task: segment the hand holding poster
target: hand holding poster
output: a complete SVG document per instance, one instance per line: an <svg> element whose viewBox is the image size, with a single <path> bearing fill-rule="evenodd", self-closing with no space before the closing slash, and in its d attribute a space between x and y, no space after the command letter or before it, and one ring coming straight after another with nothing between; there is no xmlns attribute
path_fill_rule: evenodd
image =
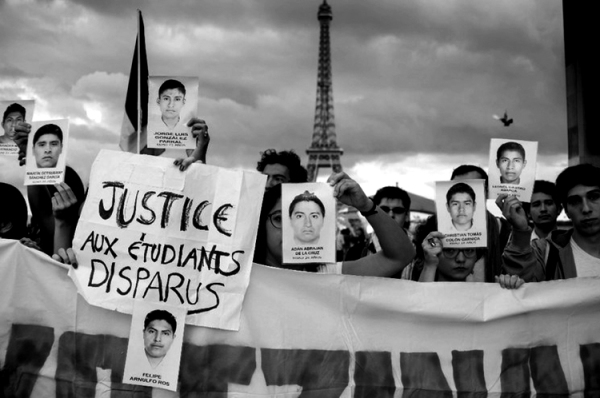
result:
<svg viewBox="0 0 600 398"><path fill-rule="evenodd" d="M525 141L502 139L491 139L489 161L489 193L491 199L496 199L499 194L510 194L515 195L521 202L529 202L532 195L535 180L538 143L533 141Z"/></svg>
<svg viewBox="0 0 600 398"><path fill-rule="evenodd" d="M55 184L63 182L65 173L65 160L67 156L67 147L69 131L69 123L68 119L61 119L59 120L33 122L27 145L27 155L25 185L44 185Z"/></svg>
<svg viewBox="0 0 600 398"><path fill-rule="evenodd" d="M196 145L195 140L187 123L197 113L199 79L192 77L177 77L173 78L163 77L149 77L149 97L148 148L179 148L194 149Z"/></svg>
<svg viewBox="0 0 600 398"><path fill-rule="evenodd" d="M102 150L94 162L90 178L90 188L77 228L73 244L80 266L72 276L82 295L92 304L131 314L134 298L188 307L187 323L236 330L239 324L239 316L251 269L261 200L264 190L265 176L257 173L228 170L212 166L194 164L183 174L168 159Z"/></svg>
<svg viewBox="0 0 600 398"><path fill-rule="evenodd" d="M325 183L306 183L304 184L282 184L282 206L281 210L283 242L283 263L335 263L335 203L332 187Z"/></svg>
<svg viewBox="0 0 600 398"><path fill-rule="evenodd" d="M438 216L438 230L446 236L442 241L444 247L485 247L487 240L485 204L486 200L484 189L484 180L463 180L459 181L436 181L436 208Z"/></svg>
<svg viewBox="0 0 600 398"><path fill-rule="evenodd" d="M0 155L18 155L19 149L14 140L16 135L15 127L17 123L31 121L33 116L35 102L32 100L12 100L8 101L0 101L0 111L3 112L2 123L2 131L0 131Z"/></svg>

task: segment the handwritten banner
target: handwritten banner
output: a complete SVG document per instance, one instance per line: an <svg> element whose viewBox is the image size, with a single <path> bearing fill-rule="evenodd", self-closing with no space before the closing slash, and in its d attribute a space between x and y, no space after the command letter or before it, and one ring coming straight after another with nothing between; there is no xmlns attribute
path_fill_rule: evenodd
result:
<svg viewBox="0 0 600 398"><path fill-rule="evenodd" d="M186 325L178 385L179 397L213 396L260 397L278 396L361 397L417 396L422 397L485 396L519 397L528 396L599 396L600 387L600 279L588 278L528 284L516 291L504 290L494 284L472 283L421 283L399 280L293 272L254 265L238 332ZM64 267L14 241L0 240L0 339L1 389L6 396L41 397L64 396L114 396L127 397L152 396L150 388L126 384L123 373L131 316L89 305L78 294Z"/></svg>
<svg viewBox="0 0 600 398"><path fill-rule="evenodd" d="M188 309L186 323L235 330L239 328L239 316L250 274L265 177L257 173L229 170L212 166L194 164L184 174L174 166L171 159L102 150L92 166L89 191L76 232L73 244L80 266L72 276L81 293L90 304L131 314L134 298L182 306Z"/></svg>

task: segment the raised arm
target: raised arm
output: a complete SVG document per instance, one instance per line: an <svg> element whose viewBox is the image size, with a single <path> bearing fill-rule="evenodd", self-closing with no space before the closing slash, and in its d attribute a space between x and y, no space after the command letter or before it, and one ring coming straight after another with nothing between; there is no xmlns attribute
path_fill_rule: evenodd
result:
<svg viewBox="0 0 600 398"><path fill-rule="evenodd" d="M545 267L543 255L538 255L533 249L531 243L531 237L532 229L528 223L527 216L520 201L513 195L500 194L496 200L497 206L501 209L504 216L512 227L512 233L508 243L504 250L502 257L502 268L504 273L511 275L515 275L527 282L545 280L544 271Z"/></svg>
<svg viewBox="0 0 600 398"><path fill-rule="evenodd" d="M205 121L197 118L192 118L187 124L187 126L192 128L191 132L196 140L196 147L193 151L188 149L187 153L188 157L184 159L183 158L179 158L174 161L174 164L179 167L181 171L185 171L191 164L197 161L206 164L206 157L208 146L210 141L210 137L208 133L208 127Z"/></svg>
<svg viewBox="0 0 600 398"><path fill-rule="evenodd" d="M52 209L55 220L54 227L54 235L53 254L58 253L59 249L66 249L72 247L72 242L79 215L79 211L80 205L75 194L67 184L63 182L55 185L56 191L52 197Z"/></svg>
<svg viewBox="0 0 600 398"><path fill-rule="evenodd" d="M436 273L439 262L439 256L443 248L441 239L445 237L443 234L437 231L434 231L429 233L423 241L422 246L424 254L424 263L422 271L419 278L419 282L435 282Z"/></svg>
<svg viewBox="0 0 600 398"><path fill-rule="evenodd" d="M345 173L336 173L331 176L328 181L334 188L334 196L343 203L354 207L360 211L369 214L366 219L372 227L379 240L382 250L374 255L365 257L354 261L350 261L342 263L342 273L346 274L370 276L391 276L401 271L414 257L415 251L410 240L402 228L391 218L380 210L366 195L357 182L353 180Z"/></svg>

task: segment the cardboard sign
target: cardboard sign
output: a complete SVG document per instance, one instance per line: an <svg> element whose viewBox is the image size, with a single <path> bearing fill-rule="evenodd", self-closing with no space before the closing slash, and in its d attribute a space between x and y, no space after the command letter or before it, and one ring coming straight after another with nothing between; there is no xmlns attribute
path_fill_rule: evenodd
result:
<svg viewBox="0 0 600 398"><path fill-rule="evenodd" d="M489 159L489 172L488 187L490 198L495 200L499 194L510 194L515 195L521 202L530 202L533 190L533 186L535 181L538 143L533 141L525 141L505 139L491 139Z"/></svg>
<svg viewBox="0 0 600 398"><path fill-rule="evenodd" d="M191 132L191 127L187 126L188 121L196 115L198 104L198 95L199 79L194 77L149 77L148 132L148 148L181 148L192 149L196 148L196 142Z"/></svg>
<svg viewBox="0 0 600 398"><path fill-rule="evenodd" d="M335 263L335 234L336 210L332 187L325 183L306 183L302 184L282 184L282 209L283 263Z"/></svg>
<svg viewBox="0 0 600 398"><path fill-rule="evenodd" d="M64 179L67 153L68 149L69 119L59 119L61 120L41 121L33 122L27 145L25 185L47 185L61 183Z"/></svg>
<svg viewBox="0 0 600 398"><path fill-rule="evenodd" d="M0 101L0 111L3 117L2 124L2 128L0 131L0 155L17 156L19 151L19 149L13 139L16 133L14 128L17 122L25 122L30 123L33 117L35 105L35 100L10 100L8 101Z"/></svg>
<svg viewBox="0 0 600 398"><path fill-rule="evenodd" d="M486 214L486 201L484 189L484 180L462 180L458 181L436 181L436 207L438 218L438 230L447 236L442 241L444 248L467 247L471 248L487 246Z"/></svg>
<svg viewBox="0 0 600 398"><path fill-rule="evenodd" d="M103 150L96 159L92 167L89 192L76 230L73 246L80 264L73 277L83 296L92 304L131 314L134 298L189 308L187 323L236 330L239 324L239 316L251 269L259 215L266 177L258 173L229 170L212 166L194 164L185 172L180 172L170 159Z"/></svg>

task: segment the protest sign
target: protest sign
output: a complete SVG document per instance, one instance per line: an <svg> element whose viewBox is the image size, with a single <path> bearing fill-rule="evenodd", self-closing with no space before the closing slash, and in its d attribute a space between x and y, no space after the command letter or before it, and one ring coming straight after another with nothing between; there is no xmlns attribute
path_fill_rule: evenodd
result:
<svg viewBox="0 0 600 398"><path fill-rule="evenodd" d="M188 121L196 115L198 104L198 97L199 79L195 77L149 77L149 100L148 108L149 112L148 125L148 148L180 148L195 149L196 141L191 132L191 127L187 126Z"/></svg>
<svg viewBox="0 0 600 398"><path fill-rule="evenodd" d="M239 323L239 316L251 269L259 215L266 177L256 172L235 171L206 165L194 164L185 172L180 172L170 159L102 150L92 166L89 190L76 231L73 246L80 264L73 277L82 294L91 304L128 313L132 312L133 299L141 299L186 307L188 311L187 323L236 330Z"/></svg>
<svg viewBox="0 0 600 398"><path fill-rule="evenodd" d="M161 388L176 392L186 314L185 308L149 302L141 300L135 300L123 378L124 383Z"/></svg>
<svg viewBox="0 0 600 398"><path fill-rule="evenodd" d="M487 247L486 212L486 199L484 189L484 180L462 180L458 181L436 181L436 208L438 216L438 230L446 236L441 242L445 248L458 247Z"/></svg>
<svg viewBox="0 0 600 398"><path fill-rule="evenodd" d="M69 119L59 119L61 120L42 121L32 122L31 134L27 144L25 185L48 185L60 183L64 180L67 153L68 149L69 123Z"/></svg>
<svg viewBox="0 0 600 398"><path fill-rule="evenodd" d="M333 187L325 183L306 183L302 184L282 184L282 203L281 207L283 250L283 263L335 263L335 253L336 244L335 239L336 215L335 202L333 194Z"/></svg>
<svg viewBox="0 0 600 398"><path fill-rule="evenodd" d="M18 122L31 122L33 116L35 105L35 100L9 100L7 101L0 101L0 112L2 112L2 129L0 132L0 155L7 155L18 156L19 149L13 139L16 135L15 126Z"/></svg>
<svg viewBox="0 0 600 398"><path fill-rule="evenodd" d="M474 283L423 283L401 280L295 272L254 265L238 332L186 325L177 391L179 397L217 396L254 397L297 396L353 397L440 396L522 397L527 396L596 396L600 391L600 278L585 278L526 284L518 290L503 290L496 284ZM89 305L79 295L62 267L45 256L14 241L0 240L0 335L1 390L7 396L41 397L152 396L152 389L123 383L123 370L131 316Z"/></svg>
<svg viewBox="0 0 600 398"><path fill-rule="evenodd" d="M494 200L501 194L508 194L515 195L521 202L530 202L533 191L533 186L535 181L538 143L533 141L527 141L493 138L490 143L488 187L490 198Z"/></svg>

